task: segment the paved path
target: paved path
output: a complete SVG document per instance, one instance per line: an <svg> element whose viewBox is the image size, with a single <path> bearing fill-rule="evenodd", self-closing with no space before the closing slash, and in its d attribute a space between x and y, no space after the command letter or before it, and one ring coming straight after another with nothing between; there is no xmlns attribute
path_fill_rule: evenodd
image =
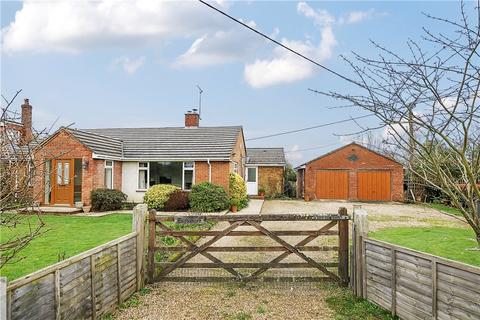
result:
<svg viewBox="0 0 480 320"><path fill-rule="evenodd" d="M245 208L239 211L239 213L244 214L260 214L264 203L264 200L260 199L250 199L248 206L248 207Z"/></svg>

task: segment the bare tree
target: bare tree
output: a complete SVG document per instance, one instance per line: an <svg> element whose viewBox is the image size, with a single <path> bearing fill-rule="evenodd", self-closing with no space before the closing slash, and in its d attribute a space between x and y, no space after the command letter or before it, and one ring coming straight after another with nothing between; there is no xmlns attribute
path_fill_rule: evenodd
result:
<svg viewBox="0 0 480 320"><path fill-rule="evenodd" d="M411 173L421 178L425 183L442 191L460 211L475 233L477 242L480 246L480 224L479 217L476 213L476 202L480 197L480 99L479 95L480 79L480 2L467 4L476 10L467 9L465 3L461 4L460 13L458 21L447 18L438 18L425 13L426 17L447 28L448 32L436 33L424 27L422 38L418 41L408 40L409 57L404 57L372 41L372 45L380 52L376 58L367 58L355 53L350 57L343 57L354 73L352 80L361 91L357 94L347 94L343 92L326 92L314 91L341 101L374 114L389 133L389 143L395 148L397 156L401 157Z"/></svg>
<svg viewBox="0 0 480 320"><path fill-rule="evenodd" d="M31 241L45 231L44 224L40 218L34 219L18 213L19 209L34 206L34 197L32 189L32 183L36 172L33 160L33 148L37 145L42 134L37 132L26 132L20 120L20 116L11 110L12 106L21 89L9 100L2 96L5 107L2 106L0 122L0 228L3 234L0 243L0 269L6 264L23 258L19 254Z"/></svg>

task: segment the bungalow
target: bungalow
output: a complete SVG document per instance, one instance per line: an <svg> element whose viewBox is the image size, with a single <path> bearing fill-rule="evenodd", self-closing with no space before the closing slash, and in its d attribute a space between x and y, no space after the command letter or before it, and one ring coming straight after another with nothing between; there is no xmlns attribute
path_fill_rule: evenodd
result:
<svg viewBox="0 0 480 320"><path fill-rule="evenodd" d="M246 175L247 195L254 196L258 194L260 189L264 190L267 196L282 194L284 190L284 172L286 164L285 156L283 148L247 148Z"/></svg>
<svg viewBox="0 0 480 320"><path fill-rule="evenodd" d="M131 202L142 202L146 190L151 186L162 183L173 184L185 190L190 190L193 184L207 181L221 185L228 190L229 174L234 171L243 177L246 152L242 126L206 127L199 127L200 115L195 111L190 111L185 114L185 127L81 129L61 128L44 141L35 151L34 160L42 172L37 174L38 180L34 184L34 194L38 195L36 200L43 205L60 205L73 206L78 203L90 205L90 191L97 188L112 188L122 190Z"/></svg>

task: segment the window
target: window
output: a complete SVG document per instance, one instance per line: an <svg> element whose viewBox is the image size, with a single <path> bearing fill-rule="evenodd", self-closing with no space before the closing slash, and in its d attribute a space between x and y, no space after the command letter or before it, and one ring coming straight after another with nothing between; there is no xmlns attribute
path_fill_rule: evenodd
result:
<svg viewBox="0 0 480 320"><path fill-rule="evenodd" d="M191 190L194 180L194 162L184 162L183 165L183 189L186 190Z"/></svg>
<svg viewBox="0 0 480 320"><path fill-rule="evenodd" d="M49 204L51 199L51 178L52 162L51 160L47 160L45 163L44 178L45 182L44 193L45 200L45 204Z"/></svg>
<svg viewBox="0 0 480 320"><path fill-rule="evenodd" d="M138 178L138 189L141 190L146 190L148 186L147 187L148 175L149 163L147 162L141 162L140 161L138 171L139 169Z"/></svg>
<svg viewBox="0 0 480 320"><path fill-rule="evenodd" d="M251 167L247 168L247 182L256 182L256 168L254 167Z"/></svg>
<svg viewBox="0 0 480 320"><path fill-rule="evenodd" d="M159 184L170 184L175 185L185 190L190 190L194 182L194 162L185 162L163 161L158 162L140 162L138 169L138 190L145 190L154 185Z"/></svg>
<svg viewBox="0 0 480 320"><path fill-rule="evenodd" d="M239 173L238 170L238 164L237 162L233 162L233 172L238 174Z"/></svg>
<svg viewBox="0 0 480 320"><path fill-rule="evenodd" d="M74 202L81 202L82 200L82 159L74 159Z"/></svg>
<svg viewBox="0 0 480 320"><path fill-rule="evenodd" d="M65 162L64 165L63 182L64 185L68 185L70 181L68 180L70 179L69 175L70 169L69 164L70 164L69 162Z"/></svg>
<svg viewBox="0 0 480 320"><path fill-rule="evenodd" d="M61 161L57 162L56 180L57 184L58 185L62 185L63 179L62 180L63 165Z"/></svg>
<svg viewBox="0 0 480 320"><path fill-rule="evenodd" d="M149 187L157 184L171 184L182 188L182 162L150 162L149 167Z"/></svg>
<svg viewBox="0 0 480 320"><path fill-rule="evenodd" d="M113 189L113 161L106 160L105 162L105 166L104 183L105 188L112 189Z"/></svg>

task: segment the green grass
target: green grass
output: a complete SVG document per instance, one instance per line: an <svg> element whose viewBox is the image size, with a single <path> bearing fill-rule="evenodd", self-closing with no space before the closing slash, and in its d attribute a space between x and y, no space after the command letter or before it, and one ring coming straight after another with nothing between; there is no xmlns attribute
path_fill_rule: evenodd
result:
<svg viewBox="0 0 480 320"><path fill-rule="evenodd" d="M350 289L340 287L333 283L325 283L322 287L322 289L326 289L329 294L325 300L327 304L335 313L334 318L336 320L391 320L398 319L397 317L393 317L389 312L378 306L363 299L354 296Z"/></svg>
<svg viewBox="0 0 480 320"><path fill-rule="evenodd" d="M462 213L456 208L442 204L438 203L427 203L426 206L431 207L435 209L452 215L459 216L463 217Z"/></svg>
<svg viewBox="0 0 480 320"><path fill-rule="evenodd" d="M434 227L426 228L403 228L398 228L386 229L370 233L371 237L376 239L385 241L416 250L477 266L480 266L480 251L471 250L477 246L473 230L466 228Z"/></svg>
<svg viewBox="0 0 480 320"><path fill-rule="evenodd" d="M67 258L75 255L131 232L132 216L125 214L114 214L102 217L85 217L47 215L40 217L45 224L44 233L33 240L25 249L20 252L18 257L24 257L19 261L6 265L0 270L0 274L7 277L9 281L28 274ZM38 217L33 215L22 217L22 224L17 227L13 231L5 228L0 229L0 242L6 241L15 234L25 234L28 229L28 222L35 226L38 222Z"/></svg>

